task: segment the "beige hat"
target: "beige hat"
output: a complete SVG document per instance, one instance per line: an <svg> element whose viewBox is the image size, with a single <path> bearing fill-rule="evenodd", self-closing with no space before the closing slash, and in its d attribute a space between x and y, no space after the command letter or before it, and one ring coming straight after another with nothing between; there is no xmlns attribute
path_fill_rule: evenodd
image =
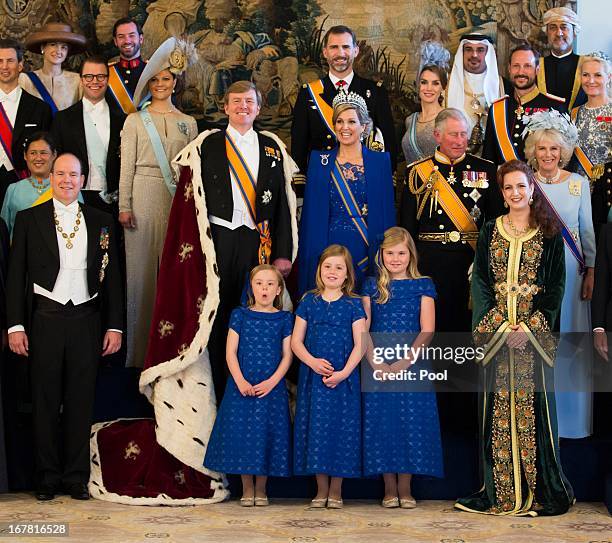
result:
<svg viewBox="0 0 612 543"><path fill-rule="evenodd" d="M168 70L176 75L183 73L185 70L197 60L197 55L194 44L190 42L172 37L164 41L156 50L148 61L138 80L133 99L135 104L139 105L148 93L148 82L154 76L164 70Z"/></svg>
<svg viewBox="0 0 612 543"><path fill-rule="evenodd" d="M80 34L74 33L71 26L67 24L59 22L48 22L39 30L29 35L25 41L25 46L28 51L41 54L40 46L46 43L53 42L60 42L67 43L69 47L68 55L80 53L86 49L87 41L86 37Z"/></svg>
<svg viewBox="0 0 612 543"><path fill-rule="evenodd" d="M574 25L574 32L577 34L580 30L580 23L577 14L569 8L565 7L559 7L550 9L544 13L542 29L545 33L547 25L554 22L567 23Z"/></svg>

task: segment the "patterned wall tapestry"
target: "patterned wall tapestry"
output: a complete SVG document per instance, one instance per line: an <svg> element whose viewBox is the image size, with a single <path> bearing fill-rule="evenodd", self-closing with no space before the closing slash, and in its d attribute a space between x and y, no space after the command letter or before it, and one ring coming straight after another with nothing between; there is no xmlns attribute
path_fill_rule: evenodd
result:
<svg viewBox="0 0 612 543"><path fill-rule="evenodd" d="M116 53L112 45L111 33L114 20L129 14L141 22L145 32L144 57L150 55L160 42L171 35L189 34L196 44L200 62L187 74L183 105L189 114L215 122L222 117L220 104L224 91L233 80L246 79L254 80L264 96L260 125L288 138L292 108L301 84L319 77L326 71L321 55L322 35L329 26L342 23L352 27L357 33L361 51L356 63L356 71L362 76L383 80L389 92L399 132L406 115L415 109L414 77L418 64L418 46L424 39L438 39L454 54L462 34L475 31L488 33L496 38L500 66L505 67L509 50L525 37L543 48L544 37L540 30L541 15L552 6L567 5L575 8L576 2L552 0L380 0L373 2L358 0L159 0L152 2L137 0L0 0L0 35L21 39L50 20L66 21L82 31L90 40L90 50L111 56ZM39 54L26 58L33 68L41 62ZM70 60L75 68L82 59L74 58Z"/></svg>

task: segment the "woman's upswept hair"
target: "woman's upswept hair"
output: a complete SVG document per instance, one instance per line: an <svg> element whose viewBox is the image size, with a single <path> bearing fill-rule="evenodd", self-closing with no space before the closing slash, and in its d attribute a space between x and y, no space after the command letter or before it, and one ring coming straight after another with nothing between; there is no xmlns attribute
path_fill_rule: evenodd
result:
<svg viewBox="0 0 612 543"><path fill-rule="evenodd" d="M254 267L249 274L249 283L247 289L247 307L253 307L255 303L255 300L252 287L252 283L256 274L262 271L271 271L275 273L280 290L279 294L274 298L273 306L277 309L281 310L283 304L282 300L285 286L283 277L279 270L274 266L270 264L261 264Z"/></svg>
<svg viewBox="0 0 612 543"><path fill-rule="evenodd" d="M406 245L409 255L409 263L406 271L408 278L414 279L422 276L418 269L418 256L413 238L406 229L396 226L390 228L385 231L383 240L379 247L376 255L377 277L377 303L384 304L388 302L391 296L389 285L391 281L391 277L387 269L384 264L383 255L384 250L402 243Z"/></svg>
<svg viewBox="0 0 612 543"><path fill-rule="evenodd" d="M560 160L559 167L562 168L570 162L574 151L574 146L570 145L563 135L558 130L552 129L539 129L529 133L525 140L524 154L527 162L534 170L538 169L537 161L535 156L537 147L543 139L548 139L559 145L560 149Z"/></svg>
<svg viewBox="0 0 612 543"><path fill-rule="evenodd" d="M510 160L501 165L497 173L497 181L503 196L503 187L504 177L510 173L519 171L526 176L529 186L535 188L532 196L533 200L529 220L530 227L535 228L540 228L545 237L552 237L560 231L560 226L548 203L543 197L536 186L536 182L534 173L528 165L519 160Z"/></svg>
<svg viewBox="0 0 612 543"><path fill-rule="evenodd" d="M316 279L315 277L316 286L313 292L318 295L322 294L325 288L321 276L321 271L322 265L327 258L339 256L344 259L347 270L347 275L341 289L344 295L352 297L357 297L354 291L355 285L355 275L352 257L349 251L345 246L337 244L332 244L323 251L320 256L316 272Z"/></svg>

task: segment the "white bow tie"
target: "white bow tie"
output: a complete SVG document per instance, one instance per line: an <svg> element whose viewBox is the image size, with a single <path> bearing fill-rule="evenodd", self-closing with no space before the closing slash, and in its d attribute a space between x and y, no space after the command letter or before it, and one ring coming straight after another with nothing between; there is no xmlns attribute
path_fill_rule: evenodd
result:
<svg viewBox="0 0 612 543"><path fill-rule="evenodd" d="M57 216L60 217L66 217L64 216L74 217L78 214L79 210L78 202L74 202L68 206L56 207L55 210Z"/></svg>

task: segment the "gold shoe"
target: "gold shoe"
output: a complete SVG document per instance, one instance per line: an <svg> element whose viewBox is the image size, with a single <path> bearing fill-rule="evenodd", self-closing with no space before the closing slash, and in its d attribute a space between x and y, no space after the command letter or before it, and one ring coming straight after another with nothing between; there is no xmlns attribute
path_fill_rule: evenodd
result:
<svg viewBox="0 0 612 543"><path fill-rule="evenodd" d="M253 507L255 504L255 497L242 497L240 500L240 506L245 507Z"/></svg>
<svg viewBox="0 0 612 543"><path fill-rule="evenodd" d="M399 499L400 505L401 508L408 509L413 509L417 507L417 503L415 499L411 497L412 498L401 498Z"/></svg>
<svg viewBox="0 0 612 543"><path fill-rule="evenodd" d="M400 507L400 502L398 498L399 497L391 497L393 498L383 499L381 503L382 507L387 508L396 508Z"/></svg>
<svg viewBox="0 0 612 543"><path fill-rule="evenodd" d="M310 508L326 508L327 498L316 498L311 500L310 504Z"/></svg>
<svg viewBox="0 0 612 543"><path fill-rule="evenodd" d="M257 506L267 506L269 505L269 501L267 497L263 496L265 497L255 497L254 500L254 505Z"/></svg>
<svg viewBox="0 0 612 543"><path fill-rule="evenodd" d="M327 508L330 509L342 509L343 507L343 501L340 497L340 499L336 499L330 498L328 496L327 503Z"/></svg>

